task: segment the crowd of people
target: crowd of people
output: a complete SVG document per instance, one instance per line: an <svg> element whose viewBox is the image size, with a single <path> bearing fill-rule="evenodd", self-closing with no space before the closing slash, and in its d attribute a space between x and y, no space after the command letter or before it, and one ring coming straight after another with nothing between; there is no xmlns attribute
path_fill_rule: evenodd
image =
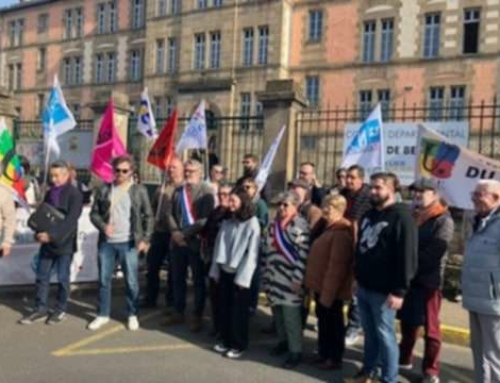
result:
<svg viewBox="0 0 500 383"><path fill-rule="evenodd" d="M283 368L292 369L303 361L303 333L313 300L318 327L317 352L312 361L319 369L342 370L345 349L364 337L362 368L351 381L396 383L400 369L414 368L413 352L419 327L424 327L424 354L421 369L423 382L439 382L439 364L441 341L439 316L446 259L454 231L454 222L446 204L440 197L437 184L431 179L417 179L409 188L411 203L401 202L401 188L396 174L383 172L372 174L365 184L365 170L358 165L336 171L336 184L330 188L318 184L313 163L301 163L298 175L274 200L269 186L259 187L255 180L258 169L258 157L250 153L243 158L244 173L234 185L225 180L223 166L216 164L211 167L209 180L204 180L202 164L193 158L183 162L175 157L166 170L166 182L159 187L150 202L146 188L133 181L134 163L130 157L118 157L113 160L114 182L94 189L90 217L98 231L99 301L97 316L88 324L88 330L97 331L110 321L112 275L116 263L121 265L126 286L127 328L132 331L139 329L138 309L157 307L160 291L166 308L165 326L188 324L192 332L202 331L207 296L210 304L214 351L230 359L239 359L251 345L249 322L256 311L260 291L264 292L272 312L272 331L276 336L276 344L270 351L272 355L283 356ZM463 304L470 314L471 345L477 383L500 382L500 181L480 180L471 196L476 214L472 234L466 243L462 282ZM50 165L51 187L41 199L62 212L65 218L49 230L35 234L41 245L36 275L36 300L34 309L19 321L25 325L41 321L56 325L65 319L69 292L69 270L76 245L77 225L84 201L69 165L61 160ZM13 203L2 186L0 190L0 224L3 228L2 252L7 256L12 246L14 230ZM147 253L147 282L144 296L140 297L138 262L139 253ZM58 278L57 302L54 309L48 310L49 277L54 268ZM187 298L189 274L192 281L194 300L188 316ZM161 287L160 270L167 263L167 287ZM396 318L400 319L401 339L398 345L395 327ZM270 202L277 203L277 212L270 217Z"/></svg>

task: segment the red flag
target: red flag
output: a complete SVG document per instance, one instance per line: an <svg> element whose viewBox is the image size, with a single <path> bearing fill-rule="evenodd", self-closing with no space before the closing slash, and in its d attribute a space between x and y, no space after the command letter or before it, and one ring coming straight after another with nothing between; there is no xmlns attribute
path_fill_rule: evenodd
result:
<svg viewBox="0 0 500 383"><path fill-rule="evenodd" d="M115 128L113 115L114 111L114 107L112 99L111 99L105 111L101 124L91 160L91 170L100 178L106 182L112 182L114 176L111 161L114 157L127 154L127 152Z"/></svg>
<svg viewBox="0 0 500 383"><path fill-rule="evenodd" d="M166 170L170 162L175 155L174 148L174 144L176 136L178 118L177 109L174 109L171 116L165 125L150 151L147 160L147 162L163 170Z"/></svg>

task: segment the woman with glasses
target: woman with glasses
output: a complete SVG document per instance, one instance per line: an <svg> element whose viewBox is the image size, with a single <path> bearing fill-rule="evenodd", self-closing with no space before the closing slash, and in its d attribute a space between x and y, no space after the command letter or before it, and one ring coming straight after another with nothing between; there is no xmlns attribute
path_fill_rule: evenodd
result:
<svg viewBox="0 0 500 383"><path fill-rule="evenodd" d="M260 243L260 226L255 214L255 208L248 194L239 188L230 194L228 208L229 213L227 218L223 221L217 237L209 276L217 282L217 328L221 330L222 341L214 346L214 350L228 358L233 359L239 359L248 346L250 291L250 286L257 262Z"/></svg>
<svg viewBox="0 0 500 383"><path fill-rule="evenodd" d="M345 339L346 325L344 320L343 311L344 302L350 300L352 296L354 243L353 230L351 222L343 217L347 204L346 199L338 194L326 196L322 205L323 219L317 237L312 244L308 259L305 280L305 286L315 295L316 303L316 313L318 320L318 357L315 362L319 368L336 370L341 369L343 356L345 348Z"/></svg>
<svg viewBox="0 0 500 383"><path fill-rule="evenodd" d="M296 192L290 191L281 196L277 216L271 225L266 247L265 265L263 282L268 299L271 305L279 341L276 347L272 350L272 354L277 356L289 353L282 367L290 369L298 365L302 357L302 318L301 309L304 293L303 282L309 245L310 232L307 221L299 214L300 199Z"/></svg>
<svg viewBox="0 0 500 383"><path fill-rule="evenodd" d="M219 204L209 215L205 224L200 234L202 241L202 258L208 269L211 267L216 239L221 226L224 219L226 219L229 213L229 201L232 188L231 184L222 182L219 186L217 196ZM213 325L212 335L219 338L221 333L219 326L217 307L217 284L211 277L209 280L209 296L211 308Z"/></svg>

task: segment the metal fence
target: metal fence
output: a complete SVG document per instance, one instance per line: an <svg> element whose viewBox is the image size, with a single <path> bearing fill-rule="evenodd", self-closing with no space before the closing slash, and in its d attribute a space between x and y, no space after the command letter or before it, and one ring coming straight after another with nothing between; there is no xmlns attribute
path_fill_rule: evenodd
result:
<svg viewBox="0 0 500 383"><path fill-rule="evenodd" d="M334 183L334 171L341 163L344 141L344 130L347 123L360 123L366 118L370 108L352 108L346 107L329 108L325 110L309 110L299 112L296 121L297 142L295 168L302 162L310 161L316 164L318 178L323 182L330 185ZM422 106L415 104L408 106L394 107L386 106L382 108L383 122L418 122L467 121L470 129L468 148L492 158L500 158L500 130L499 126L500 114L500 107L496 98L491 102L470 103L466 105L455 104Z"/></svg>
<svg viewBox="0 0 500 383"><path fill-rule="evenodd" d="M241 159L245 153L254 153L260 156L262 152L263 117L257 116L243 116L221 117L207 116L209 160L210 164L218 162L227 168L227 177L234 181L242 172ZM132 117L129 121L128 138L128 150L134 157L138 165L140 175L143 182L155 184L161 182L162 176L160 171L147 163L146 159L153 142L146 140L136 129L137 119ZM179 118L177 138L182 134L189 118ZM161 118L156 120L159 132L168 120ZM204 152L193 152L189 154L195 156L203 161L206 157Z"/></svg>

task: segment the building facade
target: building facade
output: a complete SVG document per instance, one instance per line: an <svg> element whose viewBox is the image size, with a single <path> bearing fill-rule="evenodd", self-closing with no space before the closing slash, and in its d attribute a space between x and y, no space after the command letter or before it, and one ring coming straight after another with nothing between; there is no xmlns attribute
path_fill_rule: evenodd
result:
<svg viewBox="0 0 500 383"><path fill-rule="evenodd" d="M0 11L0 84L13 91L19 99L22 119L36 119L44 103L54 74L58 73L70 106L81 118L92 118L91 102L111 89L126 93L133 102L138 101L141 89L147 85L157 116L165 117L176 104L183 115L189 114L201 98L206 99L210 113L221 116L257 115L262 112L257 96L268 80L292 78L301 84L312 108L323 108L350 105L368 111L379 100L386 109L390 105L413 105L452 106L448 113L458 113L468 101L493 100L499 89L500 4L498 0L144 0L32 0ZM436 112L428 118L440 119L443 112Z"/></svg>

